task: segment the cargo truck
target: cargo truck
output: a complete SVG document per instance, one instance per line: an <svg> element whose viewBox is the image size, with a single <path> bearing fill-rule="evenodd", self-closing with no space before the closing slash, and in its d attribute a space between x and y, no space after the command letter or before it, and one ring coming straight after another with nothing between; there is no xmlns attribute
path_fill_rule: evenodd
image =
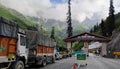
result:
<svg viewBox="0 0 120 69"><path fill-rule="evenodd" d="M54 63L55 57L54 51L55 41L52 39L43 35L40 31L23 30L19 29L18 24L14 22L8 20L2 17L0 17L0 69L2 68L11 69L24 69L25 67L25 65L38 65L47 66L45 65L49 62Z"/></svg>

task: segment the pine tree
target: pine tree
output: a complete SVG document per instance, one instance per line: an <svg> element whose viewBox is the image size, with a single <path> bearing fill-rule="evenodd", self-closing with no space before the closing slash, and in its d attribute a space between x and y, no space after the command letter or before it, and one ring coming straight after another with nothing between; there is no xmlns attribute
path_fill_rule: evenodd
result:
<svg viewBox="0 0 120 69"><path fill-rule="evenodd" d="M68 14L67 18L67 22L68 26L67 31L68 37L72 36L72 28L73 30L72 25L71 20L72 22L71 17L71 0L68 0L68 11L67 16Z"/></svg>
<svg viewBox="0 0 120 69"><path fill-rule="evenodd" d="M103 36L107 36L106 33L105 23L104 20L101 20L101 24L100 25L101 31Z"/></svg>
<svg viewBox="0 0 120 69"><path fill-rule="evenodd" d="M93 30L91 28L90 33L93 33Z"/></svg>
<svg viewBox="0 0 120 69"><path fill-rule="evenodd" d="M95 33L97 29L97 27L98 26L94 25L93 32Z"/></svg>
<svg viewBox="0 0 120 69"><path fill-rule="evenodd" d="M54 31L55 33L54 27L52 27L51 34L50 38L55 39L54 33L55 35Z"/></svg>
<svg viewBox="0 0 120 69"><path fill-rule="evenodd" d="M108 36L111 36L112 34L112 32L115 28L115 20L114 11L113 0L110 0L109 15L107 22L108 24L107 23L108 29L107 28Z"/></svg>

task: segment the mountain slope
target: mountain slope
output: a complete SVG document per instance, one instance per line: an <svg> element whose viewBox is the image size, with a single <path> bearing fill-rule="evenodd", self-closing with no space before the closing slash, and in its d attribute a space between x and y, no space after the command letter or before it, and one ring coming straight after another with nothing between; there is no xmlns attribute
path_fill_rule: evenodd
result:
<svg viewBox="0 0 120 69"><path fill-rule="evenodd" d="M38 19L34 17L34 19L38 21L39 22L40 20L40 24L45 28L46 28L46 29L48 32L52 30L51 29L54 25L55 29L56 35L62 37L62 38L66 37L67 23L65 21L61 21L52 19L46 19L42 18ZM72 23L73 31L73 35L80 34L81 32L88 31L89 28L86 26L82 24L77 21L73 20Z"/></svg>
<svg viewBox="0 0 120 69"><path fill-rule="evenodd" d="M120 12L116 14L115 15L115 29L112 31L116 30L120 31ZM95 33L101 35L103 34L101 28L101 23L99 23L93 27L91 31L93 32L91 33ZM103 20L104 22L104 27L105 25L104 31L106 31L106 36L109 37L110 37L108 34L108 30L109 32L108 28L109 22L108 23L108 18L107 16L105 20ZM101 20L101 22L102 22L102 21ZM105 34L105 33L104 32L104 34ZM114 34L113 33L113 35L114 35Z"/></svg>
<svg viewBox="0 0 120 69"><path fill-rule="evenodd" d="M94 19L92 20L88 18L87 18L81 23L84 25L90 28L90 29L95 25L96 25L99 20Z"/></svg>
<svg viewBox="0 0 120 69"><path fill-rule="evenodd" d="M26 28L28 27L26 26L31 26L35 24L35 22L29 18L26 17L20 13L12 9L6 7L0 4L0 16L1 16L8 19L18 23L20 27L25 29Z"/></svg>

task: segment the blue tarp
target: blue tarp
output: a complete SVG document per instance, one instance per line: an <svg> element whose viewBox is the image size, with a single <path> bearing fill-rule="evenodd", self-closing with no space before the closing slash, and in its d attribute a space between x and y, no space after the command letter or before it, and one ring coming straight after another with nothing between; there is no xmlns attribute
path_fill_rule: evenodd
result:
<svg viewBox="0 0 120 69"><path fill-rule="evenodd" d="M14 22L7 20L2 17L0 17L0 35L9 37L13 37L16 38L17 36L18 29L18 25Z"/></svg>

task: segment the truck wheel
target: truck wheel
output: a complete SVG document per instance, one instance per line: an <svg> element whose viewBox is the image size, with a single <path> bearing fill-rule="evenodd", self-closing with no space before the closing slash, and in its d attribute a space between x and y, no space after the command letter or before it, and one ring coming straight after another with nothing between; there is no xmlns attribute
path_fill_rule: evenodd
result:
<svg viewBox="0 0 120 69"><path fill-rule="evenodd" d="M21 61L17 61L15 64L13 69L24 69L24 63Z"/></svg>
<svg viewBox="0 0 120 69"><path fill-rule="evenodd" d="M55 59L53 57L52 59L52 63L55 63Z"/></svg>
<svg viewBox="0 0 120 69"><path fill-rule="evenodd" d="M46 61L43 61L42 64L43 68L44 67L47 65Z"/></svg>

